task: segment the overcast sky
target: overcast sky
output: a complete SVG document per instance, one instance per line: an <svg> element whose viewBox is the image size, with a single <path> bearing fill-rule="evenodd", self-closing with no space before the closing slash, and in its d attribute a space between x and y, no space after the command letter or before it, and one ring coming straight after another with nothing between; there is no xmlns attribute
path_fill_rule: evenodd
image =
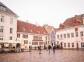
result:
<svg viewBox="0 0 84 62"><path fill-rule="evenodd" d="M19 16L18 20L19 19L23 21L29 20L27 21L34 24L36 24L36 22L40 25L48 24L49 25L56 27L58 27L60 23L63 23L67 18L72 17L75 15L83 14L84 12L84 0L0 0L2 3L3 3L17 14Z"/></svg>

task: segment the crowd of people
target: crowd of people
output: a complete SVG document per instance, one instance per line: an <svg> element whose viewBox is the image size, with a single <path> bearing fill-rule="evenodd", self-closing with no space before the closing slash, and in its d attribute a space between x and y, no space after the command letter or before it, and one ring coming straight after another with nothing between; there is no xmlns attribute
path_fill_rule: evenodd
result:
<svg viewBox="0 0 84 62"><path fill-rule="evenodd" d="M48 52L49 50L49 55L52 50L54 55L55 54L56 46L54 45L55 46L48 45L47 50ZM41 49L42 51L42 46L41 45L39 46L38 47L39 54L42 54ZM31 52L32 47L30 45L29 48L29 52Z"/></svg>

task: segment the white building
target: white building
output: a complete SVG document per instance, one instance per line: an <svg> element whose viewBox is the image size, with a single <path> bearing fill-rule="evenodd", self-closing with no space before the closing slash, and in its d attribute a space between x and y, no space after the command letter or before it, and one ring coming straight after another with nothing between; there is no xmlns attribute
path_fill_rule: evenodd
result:
<svg viewBox="0 0 84 62"><path fill-rule="evenodd" d="M17 34L17 18L18 16L11 10L2 3L0 1L0 45L4 46L6 45L7 47L7 44L12 43L16 43L17 41L16 42ZM4 45L3 44L4 42ZM6 44L5 45L5 43L6 43Z"/></svg>
<svg viewBox="0 0 84 62"><path fill-rule="evenodd" d="M55 36L56 32L56 28L52 27L54 26L44 25L45 30L48 32L48 45L54 46L55 44L56 39Z"/></svg>
<svg viewBox="0 0 84 62"><path fill-rule="evenodd" d="M31 46L33 47L31 48L35 48L33 49L37 48L39 48L37 47L41 45L43 49L45 45L46 47L48 36L47 38L47 33L45 29L43 27L39 26L26 22L20 21L18 19L17 26L17 40L21 42L21 49L28 49L30 45Z"/></svg>
<svg viewBox="0 0 84 62"><path fill-rule="evenodd" d="M83 15L79 15L77 16L76 14L76 16L68 19L62 24L56 32L56 43L58 47L66 49L73 49L80 48L84 48L84 21L83 17L84 17Z"/></svg>

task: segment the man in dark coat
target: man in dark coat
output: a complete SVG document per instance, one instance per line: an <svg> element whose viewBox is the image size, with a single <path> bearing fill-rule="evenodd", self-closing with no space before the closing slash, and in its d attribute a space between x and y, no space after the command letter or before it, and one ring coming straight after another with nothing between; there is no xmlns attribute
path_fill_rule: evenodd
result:
<svg viewBox="0 0 84 62"><path fill-rule="evenodd" d="M56 46L53 46L53 52L55 55L55 52Z"/></svg>
<svg viewBox="0 0 84 62"><path fill-rule="evenodd" d="M50 54L51 45L50 47L50 45L48 46L49 54Z"/></svg>

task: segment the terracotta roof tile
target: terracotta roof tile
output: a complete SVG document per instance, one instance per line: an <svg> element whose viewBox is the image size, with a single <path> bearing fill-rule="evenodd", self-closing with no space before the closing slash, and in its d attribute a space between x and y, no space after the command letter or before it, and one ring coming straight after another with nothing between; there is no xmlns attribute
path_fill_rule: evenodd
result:
<svg viewBox="0 0 84 62"><path fill-rule="evenodd" d="M43 27L34 25L34 24L29 23L18 20L17 23L17 32L25 32L29 33L42 34L47 34L47 32Z"/></svg>
<svg viewBox="0 0 84 62"><path fill-rule="evenodd" d="M75 17L69 18L66 20L65 21L63 24L66 26L70 27L71 26L79 25L82 24L82 18L80 16L76 15Z"/></svg>
<svg viewBox="0 0 84 62"><path fill-rule="evenodd" d="M79 25L83 24L82 18L81 15L74 15L76 16L66 19L65 21L62 25L61 23L58 29L62 29L66 27L76 26Z"/></svg>

